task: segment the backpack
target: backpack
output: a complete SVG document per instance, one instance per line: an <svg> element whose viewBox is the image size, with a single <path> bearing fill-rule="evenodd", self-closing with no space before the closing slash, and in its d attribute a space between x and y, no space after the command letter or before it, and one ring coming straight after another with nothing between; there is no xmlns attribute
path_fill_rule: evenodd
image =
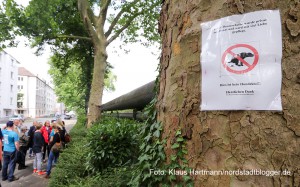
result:
<svg viewBox="0 0 300 187"><path fill-rule="evenodd" d="M65 143L69 143L71 141L71 137L67 132L64 137L65 139Z"/></svg>

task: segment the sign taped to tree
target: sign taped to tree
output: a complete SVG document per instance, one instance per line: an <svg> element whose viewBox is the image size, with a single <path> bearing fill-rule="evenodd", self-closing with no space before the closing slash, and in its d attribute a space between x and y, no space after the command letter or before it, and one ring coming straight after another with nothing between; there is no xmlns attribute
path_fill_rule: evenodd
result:
<svg viewBox="0 0 300 187"><path fill-rule="evenodd" d="M201 24L202 32L202 49L201 56L202 78L202 100L200 108L202 111L209 110L282 110L281 97L281 92L282 72L281 68L282 50L282 39L280 15L279 10L265 10L239 15L235 15L204 23Z"/></svg>

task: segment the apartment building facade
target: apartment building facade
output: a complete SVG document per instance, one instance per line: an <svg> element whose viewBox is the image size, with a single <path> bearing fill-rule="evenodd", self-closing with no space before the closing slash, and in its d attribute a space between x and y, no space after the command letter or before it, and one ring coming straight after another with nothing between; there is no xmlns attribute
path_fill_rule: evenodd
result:
<svg viewBox="0 0 300 187"><path fill-rule="evenodd" d="M17 113L22 114L26 117L36 118L37 117L47 116L51 114L55 114L56 110L56 97L53 89L48 83L32 73L23 67L19 67L18 72L18 90Z"/></svg>
<svg viewBox="0 0 300 187"><path fill-rule="evenodd" d="M9 116L15 114L15 110L17 107L17 86L18 70L18 66L19 62L5 51L0 51L0 118Z"/></svg>

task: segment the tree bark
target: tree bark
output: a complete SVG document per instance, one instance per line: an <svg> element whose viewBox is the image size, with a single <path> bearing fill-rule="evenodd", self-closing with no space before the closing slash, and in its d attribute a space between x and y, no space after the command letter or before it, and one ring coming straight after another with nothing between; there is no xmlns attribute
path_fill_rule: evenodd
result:
<svg viewBox="0 0 300 187"><path fill-rule="evenodd" d="M157 105L158 113L158 119L164 126L163 138L167 138L166 154L168 163L172 152L171 146L176 130L181 129L186 140L188 152L187 159L190 167L196 170L225 170L254 169L283 171L287 170L291 172L291 176L278 176L268 177L264 176L204 175L193 176L196 186L300 186L300 180L300 102L300 33L300 4L298 0L287 0L283 1L271 0L188 0L179 0L175 1L165 0L163 4L160 21L160 32L163 40L160 76L160 88ZM200 112L199 108L201 95L201 69L200 65L201 39L200 23L231 15L267 9L279 9L281 15L283 39L283 50L282 67L283 71L282 92L283 112L258 111L222 111Z"/></svg>
<svg viewBox="0 0 300 187"><path fill-rule="evenodd" d="M102 99L104 84L105 71L107 63L107 54L106 50L108 43L107 39L104 32L104 24L106 16L106 11L107 7L110 3L110 0L107 0L103 2L105 6L100 11L102 15L98 17L94 15L93 11L90 6L89 1L85 0L78 0L78 9L81 15L84 25L88 32L91 38L91 42L93 43L95 56L94 59L93 75L92 79L91 88L88 106L87 123L88 129L95 122L99 119L101 114L100 107L102 103Z"/></svg>
<svg viewBox="0 0 300 187"><path fill-rule="evenodd" d="M87 127L89 128L95 122L100 118L101 111L100 110L100 106L102 103L102 98L104 86L104 79L107 60L106 46L104 42L98 42L95 46L95 52L94 65L92 82L88 108L88 122Z"/></svg>

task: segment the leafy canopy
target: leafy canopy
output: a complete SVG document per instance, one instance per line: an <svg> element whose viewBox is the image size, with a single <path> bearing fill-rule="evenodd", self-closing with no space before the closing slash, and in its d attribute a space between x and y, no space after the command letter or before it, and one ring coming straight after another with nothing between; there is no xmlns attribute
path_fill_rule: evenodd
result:
<svg viewBox="0 0 300 187"><path fill-rule="evenodd" d="M106 47L118 37L123 43L134 42L140 42L146 46L158 41L160 38L157 31L158 23L159 11L161 0L59 0L52 0L48 1L40 0L31 0L26 8L19 5L13 0L5 0L5 16L14 30L14 34L21 35L27 37L30 41L31 46L38 48L37 53L41 52L45 44L52 45L52 51L55 55L52 59L51 65L53 68L52 75L57 77L55 82L60 90L58 95L67 102L75 104L75 100L84 100L80 105L88 102L90 96L102 97L102 93L92 93L92 91L98 89L91 89L92 76L99 76L92 74L96 57L95 52L100 48L99 43L105 48L102 53L106 53ZM76 90L65 86L65 82L73 83L71 87L79 88ZM76 68L79 72L67 78L67 73L74 72ZM108 73L110 67L109 63L105 73ZM95 85L105 85L101 81ZM75 93L68 93L72 90ZM104 61L100 63L108 64ZM90 99L92 103L96 101ZM87 108L87 103L84 107ZM96 102L93 106L97 105Z"/></svg>
<svg viewBox="0 0 300 187"><path fill-rule="evenodd" d="M160 40L157 30L158 23L159 9L161 0L92 0L53 0L49 1L31 0L27 7L23 7L19 5L13 0L3 0L6 2L5 7L7 17L18 30L18 34L28 37L31 41L31 46L38 46L40 50L44 44L49 44L54 46L58 46L62 43L67 43L73 45L80 40L92 41L87 29L81 19L79 9L81 4L85 4L90 5L85 9L88 9L92 25L96 32L103 32L108 41L108 45L118 37L125 43L130 42L141 42L145 45L151 44ZM95 21L101 17L105 26L99 29L99 22Z"/></svg>
<svg viewBox="0 0 300 187"><path fill-rule="evenodd" d="M0 39L0 50L8 46L13 46L15 45L14 40L15 36L12 24L6 14L5 14L3 6L0 4Z"/></svg>

